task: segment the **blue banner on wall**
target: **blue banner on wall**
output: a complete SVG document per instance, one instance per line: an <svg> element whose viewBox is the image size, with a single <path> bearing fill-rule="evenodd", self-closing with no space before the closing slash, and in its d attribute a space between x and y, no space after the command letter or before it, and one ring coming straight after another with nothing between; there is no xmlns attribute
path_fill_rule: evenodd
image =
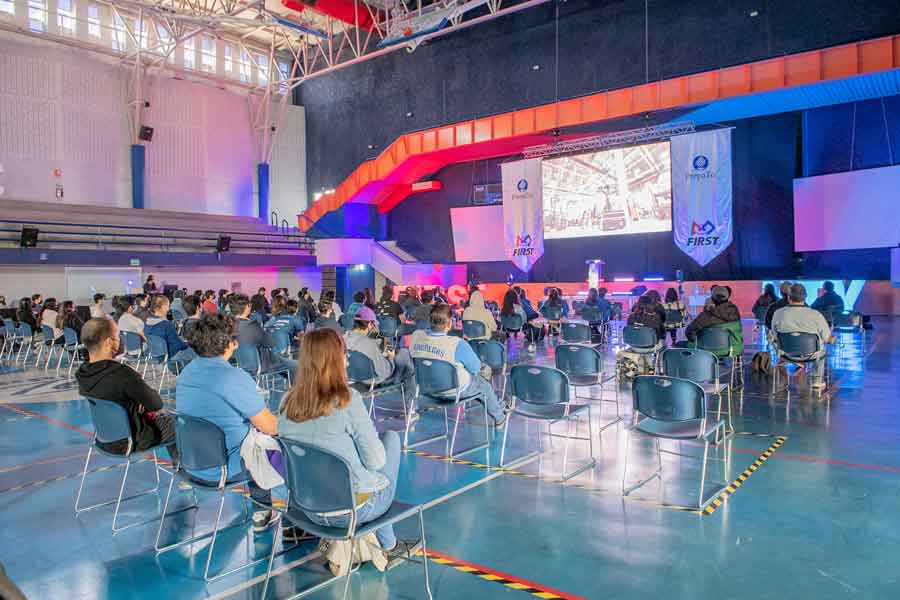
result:
<svg viewBox="0 0 900 600"><path fill-rule="evenodd" d="M731 128L674 137L671 141L673 192L673 235L676 246L701 266L705 266L724 251L733 242Z"/></svg>

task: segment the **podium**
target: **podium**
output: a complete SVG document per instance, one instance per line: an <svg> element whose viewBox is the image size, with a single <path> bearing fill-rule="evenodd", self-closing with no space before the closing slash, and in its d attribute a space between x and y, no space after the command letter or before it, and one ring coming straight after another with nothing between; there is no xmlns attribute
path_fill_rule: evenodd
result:
<svg viewBox="0 0 900 600"><path fill-rule="evenodd" d="M589 289L599 287L599 283L602 278L603 266L605 265L605 261L601 259L590 259L585 262L588 268L588 285Z"/></svg>

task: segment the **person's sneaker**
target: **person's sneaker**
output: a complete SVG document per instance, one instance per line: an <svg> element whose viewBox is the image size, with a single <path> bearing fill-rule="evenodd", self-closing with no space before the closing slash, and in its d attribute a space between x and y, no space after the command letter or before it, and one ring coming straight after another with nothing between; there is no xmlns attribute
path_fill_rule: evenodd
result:
<svg viewBox="0 0 900 600"><path fill-rule="evenodd" d="M393 549L384 551L388 562L385 570L389 570L402 563L414 557L423 547L421 539L406 540L402 539L398 539L396 545Z"/></svg>
<svg viewBox="0 0 900 600"><path fill-rule="evenodd" d="M536 353L536 344L532 343L529 343L527 347L527 352L528 352L532 354Z"/></svg>
<svg viewBox="0 0 900 600"><path fill-rule="evenodd" d="M298 527L290 527L284 527L282 530L282 538L285 543L296 543L318 539L315 536Z"/></svg>
<svg viewBox="0 0 900 600"><path fill-rule="evenodd" d="M825 389L827 387L825 381L823 380L819 380L814 382L810 386L812 390L820 391Z"/></svg>
<svg viewBox="0 0 900 600"><path fill-rule="evenodd" d="M267 530L273 519L273 514L271 510L261 510L259 511L255 511L252 516L252 525L254 533L257 534L261 533Z"/></svg>
<svg viewBox="0 0 900 600"><path fill-rule="evenodd" d="M499 420L495 421L494 425L495 429L500 429L504 427L508 419L508 412L505 411L504 414Z"/></svg>

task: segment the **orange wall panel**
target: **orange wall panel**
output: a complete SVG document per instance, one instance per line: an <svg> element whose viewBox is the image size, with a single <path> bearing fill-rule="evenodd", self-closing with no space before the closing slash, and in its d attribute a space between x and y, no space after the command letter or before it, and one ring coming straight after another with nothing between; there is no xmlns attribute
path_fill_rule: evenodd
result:
<svg viewBox="0 0 900 600"><path fill-rule="evenodd" d="M688 87L689 99L691 103L707 102L716 99L720 96L718 86L718 72L714 71L690 76L688 78Z"/></svg>
<svg viewBox="0 0 900 600"><path fill-rule="evenodd" d="M612 91L607 93L607 98L608 104L607 108L608 118L612 118L629 115L633 113L633 101L631 89L625 89Z"/></svg>
<svg viewBox="0 0 900 600"><path fill-rule="evenodd" d="M561 127L578 124L582 122L581 109L582 102L581 99L574 99L565 101L559 103L559 126Z"/></svg>
<svg viewBox="0 0 900 600"><path fill-rule="evenodd" d="M858 73L859 66L858 61L858 45L848 45L827 49L822 51L822 70L824 79L837 79L849 77Z"/></svg>
<svg viewBox="0 0 900 600"><path fill-rule="evenodd" d="M455 130L456 141L456 145L464 145L472 143L473 139L473 134L472 132L473 126L472 122L468 122L456 126Z"/></svg>
<svg viewBox="0 0 900 600"><path fill-rule="evenodd" d="M784 86L785 81L784 60L780 58L777 59L755 63L751 67L752 92L762 92L780 88Z"/></svg>
<svg viewBox="0 0 900 600"><path fill-rule="evenodd" d="M528 109L524 110L513 112L513 134L517 136L532 133L535 131L535 109Z"/></svg>
<svg viewBox="0 0 900 600"><path fill-rule="evenodd" d="M607 117L607 93L601 93L585 97L581 99L581 111L584 122L588 122L601 120Z"/></svg>
<svg viewBox="0 0 900 600"><path fill-rule="evenodd" d="M879 39L861 43L859 47L859 68L861 73L867 73L887 70L893 68L894 63L893 48L893 39Z"/></svg>
<svg viewBox="0 0 900 600"><path fill-rule="evenodd" d="M437 149L437 136L435 130L430 130L422 132L422 152L431 152Z"/></svg>
<svg viewBox="0 0 900 600"><path fill-rule="evenodd" d="M487 141L491 140L493 136L492 129L492 119L488 118L489 119L479 119L474 122L474 133L473 140L475 143Z"/></svg>
<svg viewBox="0 0 900 600"><path fill-rule="evenodd" d="M719 94L723 97L736 96L750 93L752 84L751 79L751 73L748 65L742 65L740 66L723 69L719 71Z"/></svg>
<svg viewBox="0 0 900 600"><path fill-rule="evenodd" d="M645 112L657 109L659 105L660 87L658 83L651 83L634 88L633 101L633 108L636 113Z"/></svg>
<svg viewBox="0 0 900 600"><path fill-rule="evenodd" d="M507 137L511 137L513 134L513 115L508 113L506 114L499 115L492 117L493 125L493 139L497 139Z"/></svg>
<svg viewBox="0 0 900 600"><path fill-rule="evenodd" d="M668 108L682 106L689 103L688 83L686 78L681 77L676 79L660 81L660 108Z"/></svg>
<svg viewBox="0 0 900 600"><path fill-rule="evenodd" d="M535 108L535 131L547 131L558 127L557 113L558 109L556 104L547 104Z"/></svg>
<svg viewBox="0 0 900 600"><path fill-rule="evenodd" d="M454 127L445 127L438 129L438 149L452 148L455 144Z"/></svg>
<svg viewBox="0 0 900 600"><path fill-rule="evenodd" d="M792 86L807 84L817 82L821 80L821 54L818 52L809 52L798 55L786 57L784 70L785 78L785 85Z"/></svg>
<svg viewBox="0 0 900 600"><path fill-rule="evenodd" d="M422 134L420 133L413 133L406 136L408 141L408 149L410 154L418 154L423 151Z"/></svg>

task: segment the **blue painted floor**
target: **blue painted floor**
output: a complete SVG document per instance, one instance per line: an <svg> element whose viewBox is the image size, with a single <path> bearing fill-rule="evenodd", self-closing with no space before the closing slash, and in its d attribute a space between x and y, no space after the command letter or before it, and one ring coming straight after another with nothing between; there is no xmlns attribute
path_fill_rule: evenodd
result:
<svg viewBox="0 0 900 600"><path fill-rule="evenodd" d="M700 463L689 458L664 457L663 482L651 481L625 500L621 494L627 424L632 400L628 383L620 385L620 408L626 420L593 437L597 466L561 484L563 441L556 438L537 459L509 471L498 469L500 435L488 450L466 455L461 463L442 460L447 451L440 441L403 456L397 500L428 504L425 519L429 547L440 553L429 567L435 599L515 598L900 598L900 393L900 319L877 319L865 338L845 336L831 354L832 384L821 396L811 394L803 375L791 382L790 401L782 389L772 397L769 379L749 373L749 356L759 348L748 343L744 388L734 393L736 435L718 449L730 460L729 481L738 477L774 444L783 442L711 515L681 509L695 499ZM0 510L4 524L0 559L12 579L33 599L260 598L262 564L206 585L202 576L209 540L158 555L153 550L157 522L110 534L112 511L108 506L74 517L73 504L91 430L90 415L73 382L35 368L0 368ZM231 493L224 518L232 525L218 540L213 572L269 555L272 535L254 536L242 519L243 495ZM366 565L351 581L351 597L370 599L423 599L422 567L410 563L383 574ZM284 598L328 576L320 561L303 561L312 546L306 544L277 559L268 598ZM201 508L167 520L163 541L209 530L215 517L216 495L200 494ZM115 497L122 472L113 460L95 457L85 494L88 502ZM525 456L539 448L540 428L513 417L507 459ZM154 517L161 509L168 477L163 473L160 493L124 503L120 518L124 524ZM654 469L656 456L651 444L632 438L628 467L629 484ZM480 411L472 410L460 434L460 448L476 442L483 431ZM541 345L535 358L522 354L519 339L509 342L513 359L552 364L553 344ZM146 488L155 482L151 462L133 466L128 489ZM424 437L444 426L436 411L423 416L412 437ZM614 404L595 402L592 423L596 428L616 417ZM571 442L568 469L587 458L587 442ZM339 598L343 589L340 581L309 597ZM383 412L377 427L402 429L402 422ZM708 490L724 479L720 467L711 466ZM414 536L418 525L413 520L398 527L400 535ZM682 453L700 453L702 447L683 444ZM604 399L615 398L614 384L603 389ZM187 503L191 495L181 491L178 507ZM614 347L604 349L612 368ZM757 342L748 325L744 339Z"/></svg>

